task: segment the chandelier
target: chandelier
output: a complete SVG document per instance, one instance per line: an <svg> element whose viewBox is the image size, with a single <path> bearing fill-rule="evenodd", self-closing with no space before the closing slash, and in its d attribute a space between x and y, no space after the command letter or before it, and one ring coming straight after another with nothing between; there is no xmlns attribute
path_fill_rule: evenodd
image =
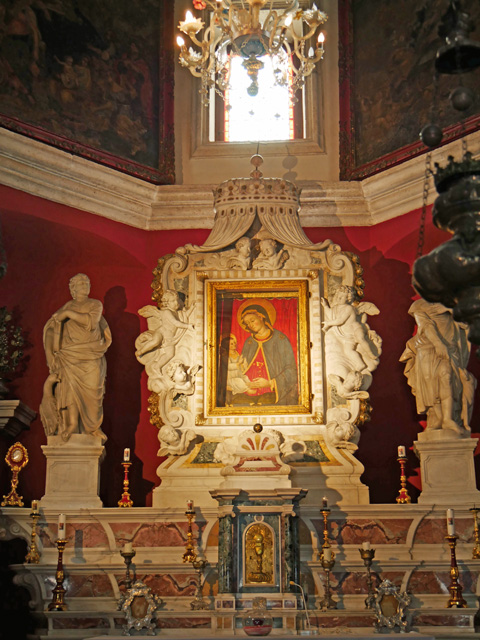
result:
<svg viewBox="0 0 480 640"><path fill-rule="evenodd" d="M293 99L296 92L304 86L305 80L313 71L316 64L324 55L324 33L318 33L319 28L327 19L327 15L313 4L310 8L302 9L299 0L193 0L194 8L203 10L205 20L195 17L191 11L187 11L185 20L179 23L178 29L187 36L196 48L187 45L182 35L176 38L180 49L179 60L181 65L189 69L193 76L201 78L202 103L207 107L211 88L223 97L229 86L231 56L240 56L244 59L242 64L251 81L247 91L252 97L258 94L258 74L264 65L261 59L264 55L271 57L273 63L274 83L278 85L288 85Z"/></svg>

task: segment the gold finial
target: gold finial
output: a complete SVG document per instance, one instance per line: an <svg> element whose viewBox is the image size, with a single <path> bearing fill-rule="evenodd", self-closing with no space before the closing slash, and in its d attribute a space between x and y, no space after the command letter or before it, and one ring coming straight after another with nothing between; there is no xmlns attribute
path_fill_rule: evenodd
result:
<svg viewBox="0 0 480 640"><path fill-rule="evenodd" d="M254 424L253 429L255 433L261 433L263 430L263 425L258 422Z"/></svg>
<svg viewBox="0 0 480 640"><path fill-rule="evenodd" d="M250 161L253 166L255 167L254 170L249 174L253 178L257 178L257 179L263 176L263 173L257 168L260 167L263 163L263 158L261 155L257 153L252 156Z"/></svg>

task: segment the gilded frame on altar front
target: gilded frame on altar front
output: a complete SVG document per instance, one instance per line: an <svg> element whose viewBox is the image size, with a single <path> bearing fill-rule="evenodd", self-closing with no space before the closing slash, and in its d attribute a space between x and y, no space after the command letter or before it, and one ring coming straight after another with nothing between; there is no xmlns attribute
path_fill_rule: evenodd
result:
<svg viewBox="0 0 480 640"><path fill-rule="evenodd" d="M236 281L206 280L206 331L208 340L206 386L207 414L212 415L273 415L311 413L310 350L308 311L308 282L302 279L284 280L242 280Z"/></svg>

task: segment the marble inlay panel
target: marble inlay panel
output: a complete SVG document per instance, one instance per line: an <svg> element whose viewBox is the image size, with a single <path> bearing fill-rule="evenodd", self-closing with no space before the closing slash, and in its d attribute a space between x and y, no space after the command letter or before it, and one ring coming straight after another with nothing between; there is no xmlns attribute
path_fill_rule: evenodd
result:
<svg viewBox="0 0 480 640"><path fill-rule="evenodd" d="M114 597L114 593L112 588L112 584L107 576L103 574L86 576L77 574L70 574L66 577L64 585L67 590L66 597L100 597L104 596L109 597Z"/></svg>
<svg viewBox="0 0 480 640"><path fill-rule="evenodd" d="M348 519L345 521L331 521L331 537L340 544L360 544L364 541L370 541L371 545L380 544L404 544L412 519L403 518L401 519L386 519L382 521L377 519ZM323 522L320 528L320 533L323 529Z"/></svg>
<svg viewBox="0 0 480 640"><path fill-rule="evenodd" d="M425 519L418 527L415 538L415 543L424 543L429 544L444 543L447 534L446 527L446 519ZM459 538L459 542L469 542L473 540L473 521L468 519L459 519L455 518L455 531Z"/></svg>
<svg viewBox="0 0 480 640"><path fill-rule="evenodd" d="M415 616L412 623L416 626L422 625L423 626L442 626L465 627L469 627L471 623L471 617L466 615L459 615L457 616L445 614L435 614L421 613Z"/></svg>
<svg viewBox="0 0 480 640"><path fill-rule="evenodd" d="M98 547L96 546L108 547L108 538L104 529L99 523L69 523L67 520L66 529L67 546L74 544L76 548ZM56 522L39 524L39 536L45 549L55 547L55 540L57 539L58 523Z"/></svg>
<svg viewBox="0 0 480 640"><path fill-rule="evenodd" d="M110 626L108 619L99 617L97 618L73 617L64 617L60 618L54 618L52 622L53 629L108 629Z"/></svg>
<svg viewBox="0 0 480 640"><path fill-rule="evenodd" d="M207 617L201 618L196 617L194 618L170 618L157 618L156 623L157 628L165 629L182 628L211 628L211 618Z"/></svg>
<svg viewBox="0 0 480 640"><path fill-rule="evenodd" d="M407 589L409 593L420 594L449 594L448 588L450 584L450 576L449 572L441 572L415 571L410 578ZM471 592L475 593L476 583L478 579L478 574L468 571L460 571L459 581L466 593Z"/></svg>
<svg viewBox="0 0 480 640"><path fill-rule="evenodd" d="M348 572L343 574L341 578L339 578L339 574L336 574L338 582L338 588L343 595L352 594L367 594L368 591L365 572ZM376 574L372 574L373 586L376 587L381 581Z"/></svg>
<svg viewBox="0 0 480 640"><path fill-rule="evenodd" d="M186 522L181 522L177 523L112 523L112 529L119 548L127 541L132 541L134 547L179 547L184 546L186 538L186 534L188 526ZM193 530L195 536L198 528L194 523Z"/></svg>
<svg viewBox="0 0 480 640"><path fill-rule="evenodd" d="M346 616L344 617L340 615L336 616L309 615L312 626L328 628L343 627L372 627L374 618L373 614L364 613L357 616Z"/></svg>
<svg viewBox="0 0 480 640"><path fill-rule="evenodd" d="M155 593L162 596L171 596L175 597L180 596L194 596L196 585L196 576L185 574L145 574L141 575L137 572L137 578L142 580Z"/></svg>

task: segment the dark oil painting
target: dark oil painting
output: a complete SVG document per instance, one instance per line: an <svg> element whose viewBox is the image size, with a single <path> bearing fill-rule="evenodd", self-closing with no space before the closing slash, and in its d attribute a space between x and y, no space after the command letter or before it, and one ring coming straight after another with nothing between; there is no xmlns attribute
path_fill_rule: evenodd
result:
<svg viewBox="0 0 480 640"><path fill-rule="evenodd" d="M161 0L143 0L137 3L126 0L1 0L0 5L0 125L7 128L157 183L173 182L173 52L170 43L173 26L173 2Z"/></svg>
<svg viewBox="0 0 480 640"><path fill-rule="evenodd" d="M480 127L480 104L478 88L480 84L480 69L464 75L439 75L438 82L434 83L434 64L436 52L446 41L437 34L442 18L449 6L449 0L339 0L340 38L341 172L343 179L356 179L365 177L425 151L426 147L419 141L419 133L422 127L433 120L443 128L445 142ZM454 110L449 101L449 94L460 84L473 89L476 95L473 105L463 113ZM474 24L474 30L469 37L480 41L480 2L463 0L462 6L469 12Z"/></svg>

